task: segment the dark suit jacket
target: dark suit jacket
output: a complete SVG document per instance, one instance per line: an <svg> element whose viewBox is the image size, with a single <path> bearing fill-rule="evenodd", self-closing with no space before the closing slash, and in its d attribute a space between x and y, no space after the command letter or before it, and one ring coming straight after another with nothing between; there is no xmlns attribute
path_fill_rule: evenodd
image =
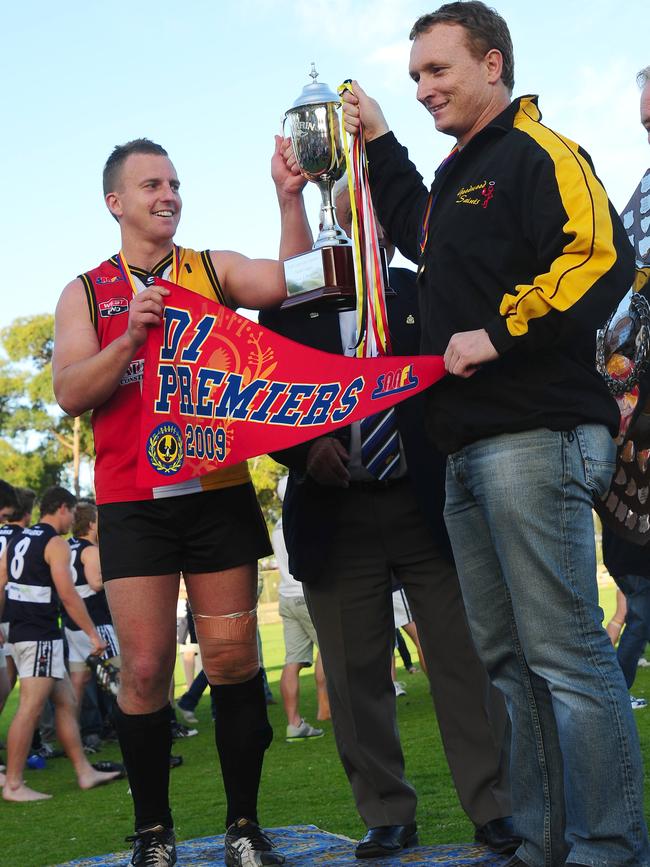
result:
<svg viewBox="0 0 650 867"><path fill-rule="evenodd" d="M315 580L327 567L327 550L332 527L338 516L337 502L348 492L344 489L320 485L306 474L306 460L311 443L307 442L281 452L274 452L271 457L291 469L283 505L283 526L289 557L289 570L299 581ZM442 553L451 560L451 550L442 515L444 504L445 478L445 458L427 441L424 428L424 411L425 395L421 393L396 405L396 417L408 465L410 482L413 486L423 515L429 526L434 540ZM278 309L262 311L259 318L261 324L293 340L327 352L342 354L338 313L330 310L304 310L299 307L283 311ZM420 322L414 273L405 269L390 268L390 285L396 294L386 296L393 355L418 355L420 339ZM349 427L333 432L347 447L349 440Z"/></svg>

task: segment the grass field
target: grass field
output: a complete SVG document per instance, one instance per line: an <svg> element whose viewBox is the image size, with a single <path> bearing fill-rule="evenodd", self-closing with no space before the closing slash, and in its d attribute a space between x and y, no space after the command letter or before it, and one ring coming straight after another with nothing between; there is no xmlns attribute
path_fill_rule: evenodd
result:
<svg viewBox="0 0 650 867"><path fill-rule="evenodd" d="M23 805L0 802L0 866L5 867L44 867L88 855L112 852L128 848L123 838L132 831L131 805L125 780L86 793L77 789L70 764L66 759L50 760L45 771L26 771L27 784L55 795L51 801ZM267 754L260 799L260 818L267 827L307 823L357 839L363 833L335 747L331 723L325 723L326 737L311 742L287 744L284 738L286 721L280 703L268 708L276 739ZM409 778L419 794L418 820L422 844L462 842L472 839L473 829L458 804L443 755L425 678L421 673L411 676L398 667L398 677L406 682L408 695L398 701L399 721ZM171 773L172 804L179 840L223 833L225 802L217 766L207 692L197 710L200 722L198 736L174 743L174 752L182 754L185 764ZM282 666L283 646L280 623L262 627L266 668L274 692L279 701L278 682ZM306 671L301 678L302 713L314 724L316 701L312 674ZM650 708L635 713L646 762L650 766ZM650 699L650 669L639 669L634 693ZM15 691L0 721L0 740L4 740L16 703ZM608 617L613 609L613 588L603 590L602 603ZM95 758L120 760L117 746L107 746ZM182 668L177 666L178 693L183 691ZM650 816L650 791L646 785L646 815Z"/></svg>

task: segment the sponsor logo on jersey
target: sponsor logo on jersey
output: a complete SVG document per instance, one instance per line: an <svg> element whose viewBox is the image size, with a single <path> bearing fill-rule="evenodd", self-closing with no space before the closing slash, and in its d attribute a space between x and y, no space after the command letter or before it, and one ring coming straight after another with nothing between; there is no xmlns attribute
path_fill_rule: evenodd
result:
<svg viewBox="0 0 650 867"><path fill-rule="evenodd" d="M175 474L182 467L184 459L183 442L180 428L174 423L167 422L157 426L150 434L147 441L147 455L150 465L159 473L166 476Z"/></svg>
<svg viewBox="0 0 650 867"><path fill-rule="evenodd" d="M111 284L124 280L121 275L117 275L110 277L105 277L100 275L96 279L96 284L102 285Z"/></svg>
<svg viewBox="0 0 650 867"><path fill-rule="evenodd" d="M120 380L120 385L122 386L134 383L142 382L144 369L144 359L139 359L131 362Z"/></svg>
<svg viewBox="0 0 650 867"><path fill-rule="evenodd" d="M101 317L104 318L120 314L128 311L129 307L127 299L123 297L114 297L110 299L99 303L98 306L99 312Z"/></svg>

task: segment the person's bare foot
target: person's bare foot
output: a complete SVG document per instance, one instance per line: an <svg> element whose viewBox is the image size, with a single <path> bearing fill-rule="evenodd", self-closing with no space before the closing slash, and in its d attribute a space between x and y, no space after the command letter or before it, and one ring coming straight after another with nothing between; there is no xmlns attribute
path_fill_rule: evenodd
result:
<svg viewBox="0 0 650 867"><path fill-rule="evenodd" d="M16 787L12 787L5 781L2 792L3 799L7 801L18 802L22 802L37 801L51 799L52 795L39 792L30 788L23 783Z"/></svg>
<svg viewBox="0 0 650 867"><path fill-rule="evenodd" d="M87 790L110 782L122 776L121 771L111 772L101 772L96 770L91 767L90 770L85 772L77 778L79 786L82 790Z"/></svg>

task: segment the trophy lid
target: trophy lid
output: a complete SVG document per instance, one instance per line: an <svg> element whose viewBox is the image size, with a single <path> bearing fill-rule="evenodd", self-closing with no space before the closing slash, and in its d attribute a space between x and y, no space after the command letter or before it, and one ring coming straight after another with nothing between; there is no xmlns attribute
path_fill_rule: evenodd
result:
<svg viewBox="0 0 650 867"><path fill-rule="evenodd" d="M310 74L312 82L304 86L301 95L294 102L289 110L309 105L329 103L340 103L339 96L332 91L326 83L317 81L318 73L315 67L315 63L312 62Z"/></svg>

